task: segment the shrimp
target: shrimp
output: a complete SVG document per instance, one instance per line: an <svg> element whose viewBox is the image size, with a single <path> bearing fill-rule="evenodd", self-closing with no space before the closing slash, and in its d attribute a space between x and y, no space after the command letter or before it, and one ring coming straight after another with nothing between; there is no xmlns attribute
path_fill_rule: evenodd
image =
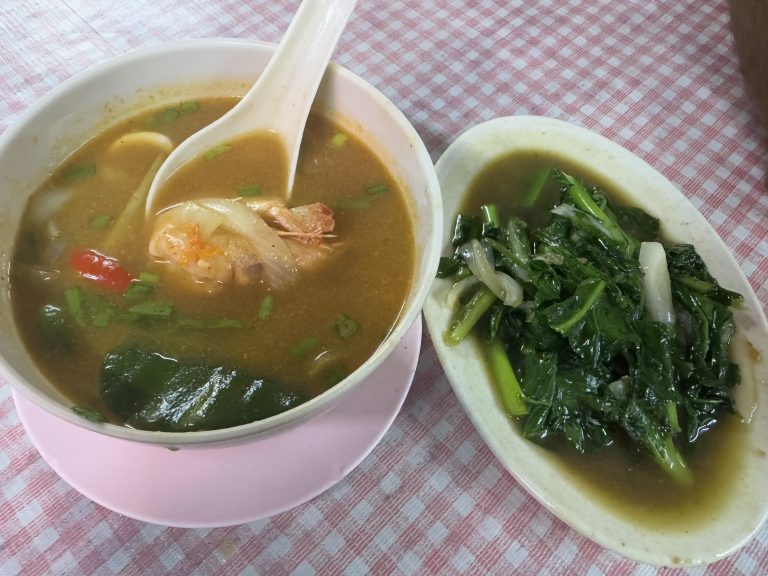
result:
<svg viewBox="0 0 768 576"><path fill-rule="evenodd" d="M211 292L232 282L241 285L262 281L274 289L294 283L302 269L312 267L326 259L332 248L323 242L334 226L333 213L329 207L319 203L289 209L281 202L244 203L238 200L208 198L185 202L165 210L158 215L149 245L150 255L159 261L168 263L184 273L190 279Z"/></svg>
<svg viewBox="0 0 768 576"><path fill-rule="evenodd" d="M325 235L333 230L335 224L332 209L326 205L318 202L289 209L284 203L278 200L258 200L246 202L247 206L263 216L268 216L272 219L273 223L282 227L283 231L278 233L282 236L295 235L296 239L306 244L317 245L322 243Z"/></svg>

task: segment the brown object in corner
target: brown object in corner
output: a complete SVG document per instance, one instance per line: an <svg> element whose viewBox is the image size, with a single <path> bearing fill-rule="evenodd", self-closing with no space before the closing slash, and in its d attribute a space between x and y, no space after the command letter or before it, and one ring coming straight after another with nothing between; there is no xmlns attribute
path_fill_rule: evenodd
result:
<svg viewBox="0 0 768 576"><path fill-rule="evenodd" d="M761 121L768 130L768 0L728 0L731 20L731 30L733 35L742 73L745 79L747 89L756 105Z"/></svg>

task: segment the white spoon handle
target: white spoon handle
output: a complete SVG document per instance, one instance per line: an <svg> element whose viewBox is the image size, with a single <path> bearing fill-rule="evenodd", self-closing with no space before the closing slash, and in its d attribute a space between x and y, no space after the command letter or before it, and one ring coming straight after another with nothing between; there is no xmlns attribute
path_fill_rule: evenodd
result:
<svg viewBox="0 0 768 576"><path fill-rule="evenodd" d="M274 131L281 137L285 146L289 163L288 170L287 193L289 197L292 191L301 140L311 106L336 44L358 0L304 0L300 6L268 65L251 88L237 105L219 119L191 136L177 147L162 165L151 186L146 203L146 214L152 213L158 192L163 183L172 173L189 160L219 144L226 143L240 136L259 131Z"/></svg>

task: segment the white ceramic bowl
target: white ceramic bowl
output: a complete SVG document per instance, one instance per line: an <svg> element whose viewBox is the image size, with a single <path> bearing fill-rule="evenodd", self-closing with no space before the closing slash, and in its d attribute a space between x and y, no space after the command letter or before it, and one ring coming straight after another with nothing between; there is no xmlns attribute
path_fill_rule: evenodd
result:
<svg viewBox="0 0 768 576"><path fill-rule="evenodd" d="M210 39L168 44L127 54L96 66L69 79L31 107L0 137L0 267L7 272L21 214L30 195L44 180L50 171L90 136L127 115L170 102L216 95L242 95L265 67L275 47L269 44L227 39ZM332 407L388 357L412 323L417 320L437 266L442 232L440 191L434 168L423 142L403 114L377 90L346 69L330 65L313 107L341 124L346 130L361 137L380 157L406 191L412 213L417 250L415 281L392 333L357 371L327 392L289 411L257 422L221 430L179 433L141 431L109 424L94 424L73 414L70 402L46 381L21 344L11 313L7 274L3 275L0 303L0 375L24 395L61 418L94 431L129 440L156 443L173 447L251 438L300 422Z"/></svg>
<svg viewBox="0 0 768 576"><path fill-rule="evenodd" d="M524 439L511 423L500 404L485 371L478 366L478 351L470 340L448 349L441 338L452 314L445 304L450 281L437 280L423 309L435 349L457 396L484 440L509 472L550 511L587 537L630 558L655 564L680 566L707 563L731 553L751 537L768 515L768 390L768 328L762 308L734 258L713 229L673 184L642 160L620 146L592 132L558 120L539 117L513 117L495 119L468 130L451 145L436 164L444 201L443 254L453 253L450 243L453 225L463 197L476 176L495 159L518 150L548 150L573 163L588 167L608 188L617 191L634 204L661 219L663 232L669 240L693 243L714 276L724 285L744 295L744 308L733 312L741 337L733 348L744 377L736 398L740 412L750 418L746 440L744 466L717 516L686 527L647 529L589 497L563 475L558 465L541 447Z"/></svg>

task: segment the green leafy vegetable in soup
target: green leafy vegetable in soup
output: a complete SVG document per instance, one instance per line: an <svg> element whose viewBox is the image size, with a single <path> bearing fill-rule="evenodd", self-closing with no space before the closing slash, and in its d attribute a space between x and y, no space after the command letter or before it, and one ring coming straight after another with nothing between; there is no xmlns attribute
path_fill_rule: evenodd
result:
<svg viewBox="0 0 768 576"><path fill-rule="evenodd" d="M144 218L144 201L153 176L174 145L227 111L235 100L222 98L183 102L130 118L86 142L32 195L20 227L11 272L11 294L20 335L45 376L72 400L76 413L95 422L111 421L150 430L187 431L228 427L271 416L319 394L364 363L396 322L412 280L415 261L413 230L404 195L381 161L359 140L322 116L309 117L290 204L281 196L287 174L284 149L272 134L254 134L212 149L174 174L162 190L159 214ZM333 209L352 197L366 200L365 211Z"/></svg>
<svg viewBox="0 0 768 576"><path fill-rule="evenodd" d="M305 400L302 394L285 389L276 383L259 378L233 367L189 363L166 357L159 353L130 348L109 353L104 360L101 370L101 393L105 403L131 426L143 429L169 431L189 431L221 428L242 424L272 416L299 404Z"/></svg>
<svg viewBox="0 0 768 576"><path fill-rule="evenodd" d="M692 245L662 243L658 221L643 211L611 202L600 188L588 186L567 172L547 169L536 172L519 208L539 212L527 222L514 214L504 214L496 204L483 203L478 212L461 214L456 221L453 255L442 259L438 276L455 280L448 300L457 310L443 337L451 346L476 333L505 410L520 420L523 437L550 447L563 442L579 453L592 453L626 439L650 455L679 485L690 485L693 476L682 452L734 408L733 388L739 383L739 368L728 357L735 326L730 307L741 303L741 296L718 285ZM545 185L556 193L543 195Z"/></svg>

